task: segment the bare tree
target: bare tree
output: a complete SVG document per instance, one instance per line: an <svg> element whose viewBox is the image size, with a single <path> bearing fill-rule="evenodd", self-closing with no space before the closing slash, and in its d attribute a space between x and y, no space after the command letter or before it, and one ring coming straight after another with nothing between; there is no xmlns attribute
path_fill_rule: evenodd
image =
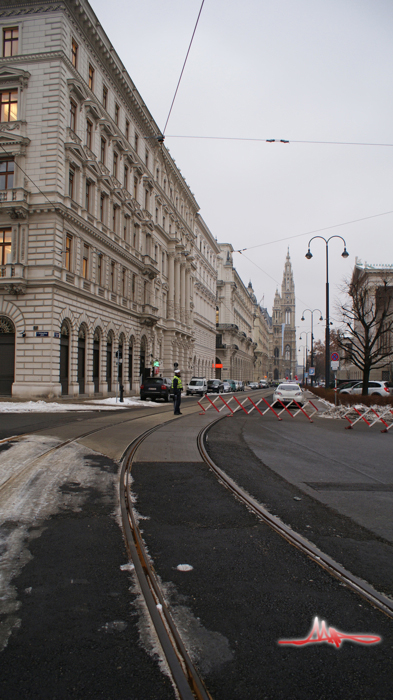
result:
<svg viewBox="0 0 393 700"><path fill-rule="evenodd" d="M344 289L349 297L348 301L339 307L343 322L345 326L345 333L341 332L337 340L340 347L345 351L347 360L351 362L362 371L363 379L362 394L367 394L370 372L373 367L381 368L388 365L392 360L393 304L393 286L389 285L389 278L383 274L371 275L356 266L351 281L346 283Z"/></svg>

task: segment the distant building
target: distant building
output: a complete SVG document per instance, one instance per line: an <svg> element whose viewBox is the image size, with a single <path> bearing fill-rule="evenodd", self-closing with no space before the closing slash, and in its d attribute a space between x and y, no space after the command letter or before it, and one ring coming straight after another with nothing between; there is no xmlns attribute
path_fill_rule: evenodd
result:
<svg viewBox="0 0 393 700"><path fill-rule="evenodd" d="M272 317L271 355L273 360L273 379L277 380L285 378L293 379L296 374L297 363L296 346L295 301L295 289L291 262L288 249L286 258L281 289L281 296L276 289L273 308Z"/></svg>
<svg viewBox="0 0 393 700"><path fill-rule="evenodd" d="M289 250L285 262L281 294L276 290L272 315L258 304L251 282L246 288L233 265L233 249L231 244L220 244L221 253L218 259L217 300L217 364L222 364L221 377L248 381L261 379L265 377L272 379L295 378L297 363L296 351L295 302L295 290Z"/></svg>
<svg viewBox="0 0 393 700"><path fill-rule="evenodd" d="M386 303L386 294L393 312L393 265L362 263L357 257L352 278L355 282L360 279L370 289L370 306L378 312L378 308ZM386 357L379 363L373 366L370 373L370 380L380 381L384 380L393 381L393 332L391 328L391 319L388 319L389 331L383 334L377 341L384 351L391 351L391 356ZM340 353L340 368L337 373L338 379L343 380L362 379L363 375L362 370L350 362L348 352L342 349ZM355 342L348 328L345 334L345 342L349 350ZM362 335L362 328L359 322L356 329Z"/></svg>

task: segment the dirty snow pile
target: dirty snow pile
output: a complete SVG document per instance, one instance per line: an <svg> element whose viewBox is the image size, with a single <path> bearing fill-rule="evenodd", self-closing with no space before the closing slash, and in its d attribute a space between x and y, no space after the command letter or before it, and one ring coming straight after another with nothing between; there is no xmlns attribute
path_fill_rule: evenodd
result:
<svg viewBox="0 0 393 700"><path fill-rule="evenodd" d="M358 418L358 411L363 414L368 411L371 415L374 410L379 416L384 416L384 414L388 414L393 408L391 405L387 406L383 406L375 405L368 407L360 403L352 406L338 405L336 406L332 403L324 399L318 399L326 408L323 412L318 414L318 418L339 419L343 418L349 411L352 407L352 414Z"/></svg>
<svg viewBox="0 0 393 700"><path fill-rule="evenodd" d="M35 412L44 413L54 413L74 411L89 411L112 410L135 407L154 407L160 405L153 402L142 401L137 398L125 398L123 403L120 403L119 399L113 398L95 400L85 403L72 404L40 401L16 402L0 402L0 413L31 413Z"/></svg>

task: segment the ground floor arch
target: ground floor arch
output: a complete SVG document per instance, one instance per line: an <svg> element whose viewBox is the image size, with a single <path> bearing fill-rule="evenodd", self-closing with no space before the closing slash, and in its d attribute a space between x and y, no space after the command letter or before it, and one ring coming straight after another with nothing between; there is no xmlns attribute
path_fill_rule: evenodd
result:
<svg viewBox="0 0 393 700"><path fill-rule="evenodd" d="M12 387L15 377L15 327L11 319L6 316L0 316L0 355L1 359L0 366L0 395L7 396L12 396Z"/></svg>

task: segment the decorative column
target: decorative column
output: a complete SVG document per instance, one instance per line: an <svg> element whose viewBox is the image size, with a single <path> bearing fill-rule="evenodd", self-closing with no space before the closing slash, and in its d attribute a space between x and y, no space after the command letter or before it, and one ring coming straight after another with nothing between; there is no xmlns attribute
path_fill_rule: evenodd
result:
<svg viewBox="0 0 393 700"><path fill-rule="evenodd" d="M108 384L106 380L107 353L107 336L100 332L99 362L100 365L99 370L99 392L106 396L108 392Z"/></svg>
<svg viewBox="0 0 393 700"><path fill-rule="evenodd" d="M73 327L70 334L69 343L69 380L68 391L69 395L74 396L79 395L79 384L77 380L78 354L78 331Z"/></svg>
<svg viewBox="0 0 393 700"><path fill-rule="evenodd" d="M179 320L180 316L180 259L175 257L175 297L174 301L175 317L176 320Z"/></svg>
<svg viewBox="0 0 393 700"><path fill-rule="evenodd" d="M175 254L171 251L168 255L168 287L169 285L168 294L168 310L167 315L168 319L174 319L174 290L175 274L174 270L175 268L174 258Z"/></svg>
<svg viewBox="0 0 393 700"><path fill-rule="evenodd" d="M186 266L183 261L180 265L180 319L182 323L185 323L185 307L186 285Z"/></svg>
<svg viewBox="0 0 393 700"><path fill-rule="evenodd" d="M190 283L190 274L191 270L190 267L186 267L185 274L185 321L186 325L191 326L190 313L190 294L191 290Z"/></svg>
<svg viewBox="0 0 393 700"><path fill-rule="evenodd" d="M90 396L94 396L93 368L93 341L90 331L89 333L86 328L85 337L85 394Z"/></svg>

